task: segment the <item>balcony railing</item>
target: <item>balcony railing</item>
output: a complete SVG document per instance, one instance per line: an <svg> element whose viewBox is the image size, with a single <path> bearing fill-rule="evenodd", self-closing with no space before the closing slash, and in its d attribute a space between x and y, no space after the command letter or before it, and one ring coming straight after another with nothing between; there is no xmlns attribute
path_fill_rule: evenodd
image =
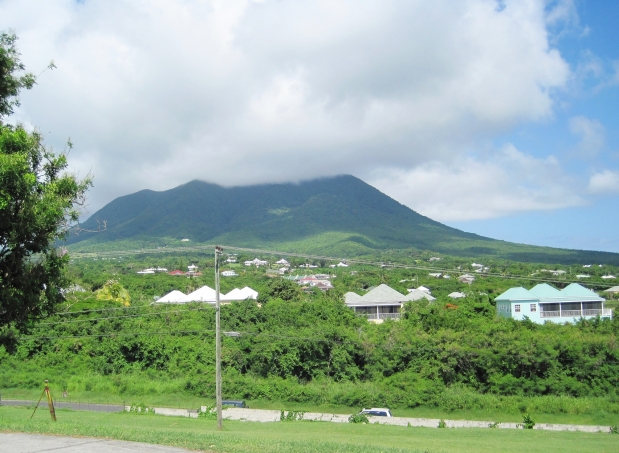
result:
<svg viewBox="0 0 619 453"><path fill-rule="evenodd" d="M401 317L401 313L365 313L366 317L371 320L384 319L397 319Z"/></svg>
<svg viewBox="0 0 619 453"><path fill-rule="evenodd" d="M564 317L577 318L585 316L595 316L610 317L612 314L612 309L587 309L583 310L573 310L551 311L544 311L540 312L540 318L559 317Z"/></svg>
<svg viewBox="0 0 619 453"><path fill-rule="evenodd" d="M564 317L581 317L582 315L582 311L580 310L562 310L561 312L561 316Z"/></svg>

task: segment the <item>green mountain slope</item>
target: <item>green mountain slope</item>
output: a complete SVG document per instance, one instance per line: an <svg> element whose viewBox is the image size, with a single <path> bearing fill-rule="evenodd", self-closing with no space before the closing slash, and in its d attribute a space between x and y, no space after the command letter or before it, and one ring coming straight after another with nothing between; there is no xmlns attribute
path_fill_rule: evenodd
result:
<svg viewBox="0 0 619 453"><path fill-rule="evenodd" d="M394 248L398 249L411 248L460 255L478 256L491 255L526 261L619 263L619 255L610 253L573 251L515 244L491 239L454 229L419 214L353 176L347 175L292 184L270 184L227 188L199 181L193 181L173 189L161 192L145 190L115 199L92 216L81 226L87 230L97 229L97 219L107 221L107 230L99 233L82 233L71 237L68 242L74 250L124 248L178 244L185 237L193 244L206 242L249 247L270 247L278 250L347 255L367 254L377 249Z"/></svg>

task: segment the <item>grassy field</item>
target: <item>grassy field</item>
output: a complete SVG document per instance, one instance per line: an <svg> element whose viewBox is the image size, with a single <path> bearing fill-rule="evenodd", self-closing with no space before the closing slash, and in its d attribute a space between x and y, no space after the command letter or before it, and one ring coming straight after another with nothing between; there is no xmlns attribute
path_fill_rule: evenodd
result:
<svg viewBox="0 0 619 453"><path fill-rule="evenodd" d="M55 401L59 401L106 404L143 404L149 407L164 407L190 409L196 409L200 406L214 404L214 401L185 393L167 394L130 395L104 394L93 392L72 392L69 398L62 398L60 393L52 390ZM619 425L619 414L593 409L604 405L595 398L582 398L580 399L570 399L573 412L557 413L545 413L529 409L535 421L539 423L597 425ZM439 408L422 406L415 408L400 408L392 409L393 416L458 420L477 420L499 422L522 422L522 413L516 409L509 411L496 409L488 410L483 409L446 411ZM263 400L247 400L248 407L256 409L287 410L343 414L349 414L359 411L361 407L350 407L325 404L321 405L306 403ZM1 389L0 397L5 400L11 399L36 401L40 396L40 391L31 389ZM529 406L533 407L533 397Z"/></svg>
<svg viewBox="0 0 619 453"><path fill-rule="evenodd" d="M606 433L595 433L551 432L534 430L409 428L378 425L361 425L312 422L256 423L226 421L222 432L216 431L216 422L202 419L192 419L123 413L104 414L63 410L57 410L58 422L52 422L47 411L40 409L30 421L31 409L0 407L0 432L25 432L60 435L101 437L161 444L213 452L291 452L337 452L344 453L385 452L457 452L461 453L474 452L484 453L513 452L551 452L568 451L572 453L587 452L616 452L619 448L619 436Z"/></svg>

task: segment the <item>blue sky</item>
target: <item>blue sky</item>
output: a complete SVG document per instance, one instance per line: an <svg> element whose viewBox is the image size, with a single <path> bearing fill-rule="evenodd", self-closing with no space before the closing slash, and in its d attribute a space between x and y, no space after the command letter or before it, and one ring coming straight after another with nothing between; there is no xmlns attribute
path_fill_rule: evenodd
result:
<svg viewBox="0 0 619 453"><path fill-rule="evenodd" d="M42 74L35 89L22 94L22 104L12 120L42 131L48 145L61 152L69 136L74 144L69 159L72 171L95 176L88 209L91 214L114 198L143 189L166 190L196 178L227 186L304 180L341 174L353 174L420 213L449 225L499 239L542 245L618 252L619 188L619 71L618 32L619 2L570 0L343 0L286 1L268 0L0 0L0 30L14 29L26 68L38 74L53 59L58 69Z"/></svg>
<svg viewBox="0 0 619 453"><path fill-rule="evenodd" d="M570 66L574 79L569 90L555 94L557 106L551 119L536 123L520 125L507 134L496 138L495 143L512 142L517 148L525 150L538 157L553 155L559 159L567 171L579 177L606 171L619 172L619 28L616 23L619 18L619 2L607 0L592 2L581 1L574 4L576 16L569 26L556 29L548 28L556 34L552 40ZM491 219L449 222L451 226L484 235L521 243L619 252L619 186L608 190L588 197L583 206L554 210L531 212ZM570 124L576 116L600 123L597 134L599 139L589 151L579 148L582 143L582 134L574 131Z"/></svg>

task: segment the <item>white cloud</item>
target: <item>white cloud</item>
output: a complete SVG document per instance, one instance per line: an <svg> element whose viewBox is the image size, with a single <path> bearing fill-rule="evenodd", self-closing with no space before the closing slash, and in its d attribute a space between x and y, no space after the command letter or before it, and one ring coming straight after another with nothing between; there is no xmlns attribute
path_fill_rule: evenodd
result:
<svg viewBox="0 0 619 453"><path fill-rule="evenodd" d="M588 192L595 194L606 194L619 193L619 171L604 170L604 171L593 174L589 179Z"/></svg>
<svg viewBox="0 0 619 453"><path fill-rule="evenodd" d="M405 171L459 159L485 141L520 123L545 119L553 115L552 91L563 87L570 76L569 67L548 40L546 8L545 0L504 2L504 9L491 0L337 1L296 2L233 0L122 0L111 2L100 0L6 0L0 3L0 17L20 35L19 46L28 68L36 72L54 58L59 69L42 76L36 89L23 95L21 118L41 127L51 144L61 145L69 135L75 144L70 163L83 172L92 170L95 178L93 209L115 197L142 188L165 189L195 178L228 185L297 180L349 172L365 178L379 168L401 167Z"/></svg>
<svg viewBox="0 0 619 453"><path fill-rule="evenodd" d="M426 163L412 170L397 170L383 171L372 179L372 183L382 191L422 214L439 221L462 221L493 218L526 211L561 209L567 207L583 205L585 201L579 192L577 184L565 174L555 158L551 156L545 159L538 159L519 151L511 145L507 145L496 154L490 157L476 158L468 157L455 160L449 167L439 163Z"/></svg>
<svg viewBox="0 0 619 453"><path fill-rule="evenodd" d="M570 130L574 135L579 135L581 139L576 148L577 153L582 157L591 157L596 155L604 148L605 142L605 127L597 120L588 118L584 116L578 116L570 118L569 123Z"/></svg>

